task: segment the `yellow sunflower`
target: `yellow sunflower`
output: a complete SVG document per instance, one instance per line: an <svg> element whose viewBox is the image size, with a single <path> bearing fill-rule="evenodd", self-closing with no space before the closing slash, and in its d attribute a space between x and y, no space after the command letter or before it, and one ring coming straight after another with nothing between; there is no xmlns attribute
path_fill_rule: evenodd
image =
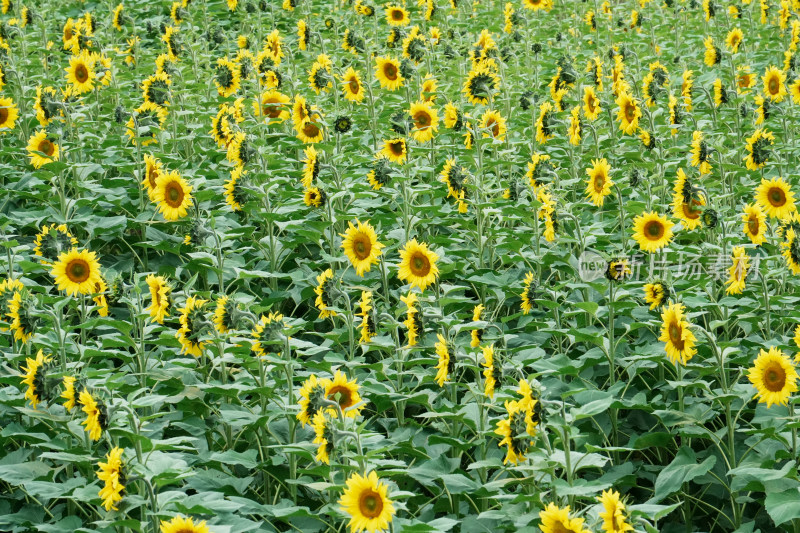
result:
<svg viewBox="0 0 800 533"><path fill-rule="evenodd" d="M356 219L357 227L352 222L348 222L348 227L342 235L343 239L341 246L344 250L345 254L355 269L358 276L363 277L364 273L370 271L371 266L377 262L384 245L378 242L377 235L374 228L369 222L363 223Z"/></svg>
<svg viewBox="0 0 800 533"><path fill-rule="evenodd" d="M49 356L45 356L42 350L38 350L35 360L29 357L26 358L27 366L22 368L23 372L23 377L22 384L27 385L24 398L30 401L34 411L37 407L38 403L43 400L47 365L53 359Z"/></svg>
<svg viewBox="0 0 800 533"><path fill-rule="evenodd" d="M394 91L403 86L404 78L401 72L400 66L400 62L396 59L389 57L377 57L376 60L375 74L382 88Z"/></svg>
<svg viewBox="0 0 800 533"><path fill-rule="evenodd" d="M333 281L333 270L329 268L316 277L317 285L314 290L316 295L315 305L319 311L319 318L324 319L328 317L338 316L336 312L330 309L333 304L331 296L331 285Z"/></svg>
<svg viewBox="0 0 800 533"><path fill-rule="evenodd" d="M401 165L405 163L407 159L407 147L405 139L401 138L396 138L392 139L388 139L384 141L384 146L380 153L390 161Z"/></svg>
<svg viewBox="0 0 800 533"><path fill-rule="evenodd" d="M694 131L693 133L691 145L691 156L692 154L691 165L694 167L698 167L701 175L709 174L712 168L710 162L710 150L704 139L704 134L700 131Z"/></svg>
<svg viewBox="0 0 800 533"><path fill-rule="evenodd" d="M313 417L313 428L315 433L315 437L312 442L318 445L318 450L315 459L320 462L326 464L330 464L330 455L334 448L333 440L334 436L330 423L324 412L321 410L315 413Z"/></svg>
<svg viewBox="0 0 800 533"><path fill-rule="evenodd" d="M69 66L65 68L67 81L78 94L83 94L91 91L94 87L94 83L96 79L95 64L95 59L88 50L83 50L79 54L71 56L69 62Z"/></svg>
<svg viewBox="0 0 800 533"><path fill-rule="evenodd" d="M192 206L192 186L185 181L177 171L161 172L156 180L156 188L153 194L154 200L158 205L158 211L161 212L165 219L169 221L175 221L186 216L188 207Z"/></svg>
<svg viewBox="0 0 800 533"><path fill-rule="evenodd" d="M98 465L100 469L97 473L98 479L104 482L104 487L99 491L98 495L103 501L103 505L106 511L117 510L116 504L122 500L122 492L125 491L122 455L124 450L116 446L106 454L106 462L99 462Z"/></svg>
<svg viewBox="0 0 800 533"><path fill-rule="evenodd" d="M785 219L797 210L794 199L794 194L791 190L789 184L782 178L778 177L770 180L762 179L760 184L756 190L755 199L757 203L765 212L769 217L781 220Z"/></svg>
<svg viewBox="0 0 800 533"><path fill-rule="evenodd" d="M435 344L435 350L438 358L438 362L436 366L437 372L435 379L439 386L443 387L449 376L455 369L455 354L451 344L440 334L437 334L437 341Z"/></svg>
<svg viewBox="0 0 800 533"><path fill-rule="evenodd" d="M585 170L587 175L585 194L597 206L603 206L605 197L611 193L611 188L614 184L610 177L611 167L605 158L592 160L592 167Z"/></svg>
<svg viewBox="0 0 800 533"><path fill-rule="evenodd" d="M423 334L423 324L421 319L420 310L415 306L418 302L417 295L410 291L407 296L400 296L401 301L407 306L406 319L402 322L407 329L407 346L412 347L416 345L419 337Z"/></svg>
<svg viewBox="0 0 800 533"><path fill-rule="evenodd" d="M416 239L412 239L406 243L404 247L400 252L401 260L399 265L398 276L399 280L409 282L411 287L418 286L422 292L431 284L434 283L439 274L439 270L436 261L440 258L437 254L428 249L427 243L418 243Z"/></svg>
<svg viewBox="0 0 800 533"><path fill-rule="evenodd" d="M522 300L521 307L524 314L528 314L532 310L535 303L535 288L534 275L531 271L525 274L523 291L520 295Z"/></svg>
<svg viewBox="0 0 800 533"><path fill-rule="evenodd" d="M762 78L764 95L774 102L780 102L786 97L787 93L785 84L786 78L786 73L772 65L765 70L765 74Z"/></svg>
<svg viewBox="0 0 800 533"><path fill-rule="evenodd" d="M104 409L100 403L84 388L79 395L79 401L82 410L88 417L80 424L85 426L85 432L89 433L89 438L94 441L98 441L103 433L105 417Z"/></svg>
<svg viewBox="0 0 800 533"><path fill-rule="evenodd" d="M634 238L639 244L642 250L646 252L653 253L669 244L673 236L672 228L675 224L670 221L666 217L655 212L646 212L637 216L634 220Z"/></svg>
<svg viewBox="0 0 800 533"><path fill-rule="evenodd" d="M744 34L740 28L736 27L729 32L726 37L725 42L726 46L732 54L738 53L739 47L743 40Z"/></svg>
<svg viewBox="0 0 800 533"><path fill-rule="evenodd" d="M665 350L671 362L677 365L679 362L684 365L696 354L696 350L695 345L696 339L690 329L690 324L685 318L683 305L679 303L674 303L670 302L668 306L665 306L664 311L661 315L662 319L661 334L659 340L665 342Z"/></svg>
<svg viewBox="0 0 800 533"><path fill-rule="evenodd" d="M483 114L480 121L479 127L483 133L482 136L485 138L491 137L499 140L503 140L507 131L506 119L496 110L487 109Z"/></svg>
<svg viewBox="0 0 800 533"><path fill-rule="evenodd" d="M749 369L748 378L757 391L755 396L759 398L759 403L766 403L768 408L775 404L786 405L792 393L797 392L798 388L796 383L798 376L794 365L789 357L776 347L771 347L768 352L761 349L759 355L756 359L753 367Z"/></svg>
<svg viewBox="0 0 800 533"><path fill-rule="evenodd" d="M160 529L160 533L210 533L205 521L196 523L190 518L184 518L180 516L175 516L171 521L161 521Z"/></svg>
<svg viewBox="0 0 800 533"><path fill-rule="evenodd" d="M149 274L146 279L150 291L151 303L147 309L150 315L151 319L162 325L165 317L169 314L170 300L170 293L171 289L166 280L163 276L157 276L153 274Z"/></svg>
<svg viewBox="0 0 800 533"><path fill-rule="evenodd" d="M745 286L745 279L748 273L750 266L750 260L743 247L737 246L732 249L732 264L728 271L729 273L729 279L724 283L729 286L725 289L727 294L741 294Z"/></svg>
<svg viewBox="0 0 800 533"><path fill-rule="evenodd" d="M32 166L37 169L51 162L59 160L59 145L54 142L50 139L46 130L41 130L31 136L28 142L27 148L29 157L30 157Z"/></svg>
<svg viewBox="0 0 800 533"><path fill-rule="evenodd" d="M391 26L407 26L410 22L409 14L407 10L400 6L395 4L386 6L385 13L386 22Z"/></svg>
<svg viewBox="0 0 800 533"><path fill-rule="evenodd" d="M506 401L504 405L508 416L498 421L494 433L503 437L498 444L499 447L507 446L506 456L503 464L511 463L515 464L526 460L526 454L532 442L530 438L535 435L537 423L533 421L533 412L531 404L523 401Z"/></svg>
<svg viewBox="0 0 800 533"><path fill-rule="evenodd" d="M59 290L65 290L69 296L79 294L90 294L94 293L96 285L101 282L100 265L94 252L74 248L69 251L59 254L58 259L51 267L51 273Z"/></svg>
<svg viewBox="0 0 800 533"><path fill-rule="evenodd" d="M359 393L359 386L355 378L349 381L344 373L337 369L333 380L327 378L320 381L325 389L325 398L329 401L337 402L343 415L348 418L355 418L359 416L364 406ZM338 416L337 411L329 408L327 411L331 416Z"/></svg>
<svg viewBox="0 0 800 533"><path fill-rule="evenodd" d="M543 533L590 533L589 529L583 528L584 518L570 518L570 505L560 509L556 504L550 502L545 509L539 512L539 517L541 521L539 527Z"/></svg>
<svg viewBox="0 0 800 533"><path fill-rule="evenodd" d="M178 319L182 327L176 332L175 337L178 338L181 345L181 354L190 354L197 358L202 355L202 351L208 341L200 340L202 324L198 325L197 323L204 319L202 315L202 310L207 301L193 296L187 299L183 308L179 309L181 315Z"/></svg>
<svg viewBox="0 0 800 533"><path fill-rule="evenodd" d="M0 133L6 133L14 128L19 115L19 111L12 98L0 96Z"/></svg>
<svg viewBox="0 0 800 533"><path fill-rule="evenodd" d="M423 143L431 140L438 129L438 116L437 112L429 102L419 101L412 104L409 110L409 114L413 120L414 128L411 133L413 138L418 142Z"/></svg>
<svg viewBox="0 0 800 533"><path fill-rule="evenodd" d="M760 245L764 243L767 228L766 221L766 216L758 204L747 204L744 208L744 212L742 216L743 227L743 231L753 244Z"/></svg>
<svg viewBox="0 0 800 533"><path fill-rule="evenodd" d="M347 480L345 490L339 502L341 509L351 517L348 525L352 533L356 533L365 530L371 533L388 529L396 510L388 496L388 487L380 481L376 473L373 471L364 476L354 472Z"/></svg>
<svg viewBox="0 0 800 533"><path fill-rule="evenodd" d="M604 491L597 499L603 506L603 511L599 513L599 518L603 520L602 529L605 533L623 533L634 530L633 526L627 522L625 514L626 506L620 499L620 493L613 490Z"/></svg>
<svg viewBox="0 0 800 533"><path fill-rule="evenodd" d="M635 98L625 91L620 93L616 100L618 107L617 117L620 123L619 127L622 132L629 135L634 133L637 130L640 117L642 116L642 112Z"/></svg>
<svg viewBox="0 0 800 533"><path fill-rule="evenodd" d="M60 397L67 401L64 402L64 407L68 412L75 408L76 404L76 395L75 386L76 378L72 376L65 376L63 379L63 384L64 390Z"/></svg>
<svg viewBox="0 0 800 533"><path fill-rule="evenodd" d="M253 102L254 114L257 116L263 116L269 124L281 123L290 118L291 114L288 109L289 105L291 101L290 97L276 90L270 90L261 93L258 99Z"/></svg>
<svg viewBox="0 0 800 533"><path fill-rule="evenodd" d="M645 302L650 304L650 308L651 311L663 305L669 294L669 289L662 281L655 281L654 282L645 284L643 288L645 295Z"/></svg>
<svg viewBox="0 0 800 533"><path fill-rule="evenodd" d="M483 373L484 379L484 394L491 398L493 398L497 382L500 377L502 372L502 368L496 355L492 344L481 348L484 362L480 364L484 367Z"/></svg>
<svg viewBox="0 0 800 533"><path fill-rule="evenodd" d="M599 98L597 96L594 86L584 86L583 107L584 116L589 120L593 121L597 119L601 110Z"/></svg>
<svg viewBox="0 0 800 533"><path fill-rule="evenodd" d="M151 201L155 201L155 191L157 187L156 181L162 170L162 164L159 159L154 157L149 154L144 154L145 168L145 176L142 181L142 185L148 193L148 196Z"/></svg>
<svg viewBox="0 0 800 533"><path fill-rule="evenodd" d="M365 92L359 73L353 67L349 67L342 77L342 91L345 99L352 102L361 102L365 97Z"/></svg>

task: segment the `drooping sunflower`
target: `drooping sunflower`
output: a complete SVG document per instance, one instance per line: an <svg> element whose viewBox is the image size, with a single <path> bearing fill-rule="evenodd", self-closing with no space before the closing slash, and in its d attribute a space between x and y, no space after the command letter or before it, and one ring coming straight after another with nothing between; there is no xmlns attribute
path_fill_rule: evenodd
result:
<svg viewBox="0 0 800 533"><path fill-rule="evenodd" d="M367 290L363 290L359 304L359 308L360 310L358 314L361 318L360 329L361 332L360 343L369 343L373 337L377 335L377 327L375 318L372 312L373 308L372 303L372 292Z"/></svg>
<svg viewBox="0 0 800 533"><path fill-rule="evenodd" d="M543 533L590 533L588 529L584 528L584 518L570 518L570 505L562 508L551 502L545 509L539 512L539 517L541 521L539 526Z"/></svg>
<svg viewBox="0 0 800 533"><path fill-rule="evenodd" d="M352 102L361 102L365 97L365 92L359 73L353 67L349 67L342 76L342 91L345 99Z"/></svg>
<svg viewBox="0 0 800 533"><path fill-rule="evenodd" d="M602 491L602 495L596 498L603 505L603 511L599 513L599 518L603 519L602 530L606 533L624 533L634 530L633 526L627 521L625 512L626 508L625 504L621 501L619 492L612 490Z"/></svg>
<svg viewBox="0 0 800 533"><path fill-rule="evenodd" d="M605 197L611 193L611 188L614 184L610 176L611 168L606 158L592 160L592 167L585 170L587 175L585 194L597 206L603 206Z"/></svg>
<svg viewBox="0 0 800 533"><path fill-rule="evenodd" d="M68 252L59 253L58 260L51 266L51 273L59 290L64 290L68 295L73 296L77 294L93 294L96 286L101 280L100 265L94 252L73 248Z"/></svg>
<svg viewBox="0 0 800 533"><path fill-rule="evenodd" d="M423 324L420 310L416 307L418 300L415 293L409 292L407 296L400 296L401 301L407 306L406 319L402 322L407 329L406 337L408 346L412 347L416 345L420 336L424 333L424 324Z"/></svg>
<svg viewBox="0 0 800 533"><path fill-rule="evenodd" d="M774 143L774 135L769 131L762 129L758 129L746 141L746 148L748 155L744 158L747 169L756 171L765 166L771 154L771 147Z"/></svg>
<svg viewBox="0 0 800 533"><path fill-rule="evenodd" d="M55 139L50 137L46 130L41 130L31 136L28 142L27 149L33 167L37 169L51 162L59 160L59 145L55 143Z"/></svg>
<svg viewBox="0 0 800 533"><path fill-rule="evenodd" d="M13 129L19 116L19 111L12 98L0 96L0 133L4 134Z"/></svg>
<svg viewBox="0 0 800 533"><path fill-rule="evenodd" d="M655 212L646 212L637 216L634 220L634 238L639 244L642 250L646 252L653 253L669 244L673 236L672 228L675 224L670 221L666 217Z"/></svg>
<svg viewBox="0 0 800 533"><path fill-rule="evenodd" d="M764 95L774 102L779 103L786 97L787 93L785 84L786 80L786 73L774 66L766 67L765 74L762 78L763 84L763 91Z"/></svg>
<svg viewBox="0 0 800 533"><path fill-rule="evenodd" d="M154 200L158 205L158 211L161 212L165 219L169 221L175 221L186 216L188 208L192 205L193 199L191 194L192 190L192 186L180 175L178 171L161 172L156 180L156 188L153 194Z"/></svg>
<svg viewBox="0 0 800 533"><path fill-rule="evenodd" d="M348 227L342 235L343 239L341 246L344 250L345 254L355 269L358 276L363 277L365 272L369 272L372 265L377 263L379 256L384 245L379 242L374 228L369 222L363 223L357 219L357 226L348 221Z"/></svg>
<svg viewBox="0 0 800 533"><path fill-rule="evenodd" d="M371 533L378 531L388 530L395 511L393 503L388 496L388 487L380 481L374 470L363 476L358 473L354 473L347 479L346 488L339 502L341 509L351 517L348 525L352 533L367 531Z"/></svg>
<svg viewBox="0 0 800 533"><path fill-rule="evenodd" d="M494 350L493 344L481 348L484 361L481 363L484 368L483 372L484 380L484 394L491 398L493 398L497 383L501 380L503 371L501 362Z"/></svg>
<svg viewBox="0 0 800 533"><path fill-rule="evenodd" d="M691 166L698 167L701 175L709 174L711 172L710 155L710 149L704 139L704 134L700 131L694 131L693 133L691 145L691 153L692 157L691 162Z"/></svg>
<svg viewBox="0 0 800 533"><path fill-rule="evenodd" d="M620 122L619 127L622 132L629 135L634 133L637 130L640 117L643 115L636 99L627 92L621 92L615 101L618 106L617 118Z"/></svg>
<svg viewBox="0 0 800 533"><path fill-rule="evenodd" d="M664 307L664 311L661 315L662 319L661 333L659 339L665 343L665 350L671 362L677 365L679 362L685 366L690 359L696 354L696 350L695 345L696 339L690 328L690 323L685 319L684 308L683 304L670 302L669 305Z"/></svg>
<svg viewBox="0 0 800 533"><path fill-rule="evenodd" d="M122 500L122 494L125 489L124 483L126 479L122 457L124 450L116 445L106 454L106 462L99 462L98 465L100 469L97 473L98 479L104 483L103 488L99 491L98 495L103 501L103 505L106 511L117 510L116 504Z"/></svg>
<svg viewBox="0 0 800 533"><path fill-rule="evenodd" d="M171 289L166 279L162 276L157 276L153 274L149 274L146 279L150 291L151 303L147 309L150 315L151 319L160 324L163 324L165 318L168 314L171 301L170 296Z"/></svg>
<svg viewBox="0 0 800 533"><path fill-rule="evenodd" d="M729 273L729 279L724 283L729 286L725 289L727 294L741 294L745 286L745 279L748 273L750 266L750 260L743 247L737 246L732 249L732 264L728 271Z"/></svg>
<svg viewBox="0 0 800 533"><path fill-rule="evenodd" d="M64 402L64 407L68 412L75 408L76 404L76 390L75 388L76 378L72 376L65 376L63 379L63 384L64 390L60 397L67 401Z"/></svg>
<svg viewBox="0 0 800 533"><path fill-rule="evenodd" d="M529 272L525 274L523 290L520 295L522 300L521 307L524 314L530 313L535 303L535 294L536 286L533 272Z"/></svg>
<svg viewBox="0 0 800 533"><path fill-rule="evenodd" d="M400 253L400 262L398 272L398 278L402 281L408 282L413 287L419 287L422 292L430 285L435 282L439 274L439 270L436 263L440 257L428 248L427 243L418 243L416 239L412 239L406 243Z"/></svg>
<svg viewBox="0 0 800 533"><path fill-rule="evenodd" d="M650 283L645 284L643 288L645 295L645 302L651 305L649 308L651 311L663 305L668 299L671 292L669 287L662 281L657 280Z"/></svg>
<svg viewBox="0 0 800 533"><path fill-rule="evenodd" d="M394 58L388 57L378 57L374 60L376 61L375 74L382 88L394 91L402 87L405 79L402 73L400 61Z"/></svg>
<svg viewBox="0 0 800 533"><path fill-rule="evenodd" d="M315 459L320 462L326 464L330 464L330 455L334 449L334 433L329 420L324 411L320 410L313 415L313 428L315 433L315 437L312 442L318 445L318 450Z"/></svg>
<svg viewBox="0 0 800 533"><path fill-rule="evenodd" d="M399 137L392 139L388 139L384 141L384 146L380 153L388 160L397 164L401 165L405 163L407 159L407 147L405 139Z"/></svg>
<svg viewBox="0 0 800 533"><path fill-rule="evenodd" d="M316 295L315 305L319 311L319 319L337 316L336 312L330 309L333 304L332 289L334 289L333 284L333 270L329 268L316 277L317 285L314 290Z"/></svg>
<svg viewBox="0 0 800 533"><path fill-rule="evenodd" d="M26 357L27 367L22 367L23 373L23 377L22 384L27 386L24 397L29 400L34 411L38 404L45 399L46 373L48 365L52 360L51 356L46 356L42 350L39 350L35 358Z"/></svg>
<svg viewBox="0 0 800 533"><path fill-rule="evenodd" d="M175 516L171 521L161 521L160 529L160 533L210 533L205 521L195 523L192 518L186 518L179 516Z"/></svg>
<svg viewBox="0 0 800 533"><path fill-rule="evenodd" d="M107 423L105 409L104 405L97 399L85 388L79 393L79 401L82 411L88 416L81 424L85 426L85 432L89 433L89 438L94 441L98 441Z"/></svg>
<svg viewBox="0 0 800 533"><path fill-rule="evenodd" d="M125 21L124 20L125 16L123 15L123 11L124 7L123 3L119 3L113 10L112 19L112 24L113 28L117 31L122 32L124 29L122 25Z"/></svg>
<svg viewBox="0 0 800 533"><path fill-rule="evenodd" d="M409 110L409 114L413 120L414 128L411 133L412 137L419 143L424 143L431 140L438 129L438 113L429 102L419 101L412 104Z"/></svg>
<svg viewBox="0 0 800 533"><path fill-rule="evenodd" d="M761 403L766 403L768 408L775 404L786 405L792 393L798 390L797 383L798 375L794 365L789 357L776 347L772 347L767 351L761 349L759 355L756 359L752 368L748 372L748 378L757 391L755 395Z"/></svg>
<svg viewBox="0 0 800 533"><path fill-rule="evenodd" d="M203 349L208 341L201 340L201 337L205 332L207 328L207 321L203 315L204 307L207 301L191 295L186 301L183 308L178 309L181 314L179 318L181 327L175 334L181 345L181 354L190 354L197 358L201 356Z"/></svg>
<svg viewBox="0 0 800 533"><path fill-rule="evenodd" d="M437 334L437 341L435 344L435 350L438 358L438 362L436 366L437 372L435 379L439 386L443 387L448 378L455 370L455 351L451 343L446 340L441 334Z"/></svg>
<svg viewBox="0 0 800 533"><path fill-rule="evenodd" d="M797 211L794 198L794 194L789 185L783 178L778 177L768 180L762 178L760 185L756 188L755 200L768 216L781 220L786 218Z"/></svg>
<svg viewBox="0 0 800 533"><path fill-rule="evenodd" d="M747 204L744 208L744 212L742 216L743 227L743 231L753 244L758 245L763 244L766 238L767 225L766 224L766 216L758 204Z"/></svg>

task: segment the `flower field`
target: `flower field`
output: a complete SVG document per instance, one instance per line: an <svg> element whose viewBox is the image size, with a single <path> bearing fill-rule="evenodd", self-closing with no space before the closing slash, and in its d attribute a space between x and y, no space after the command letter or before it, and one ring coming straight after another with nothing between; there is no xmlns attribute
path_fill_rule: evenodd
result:
<svg viewBox="0 0 800 533"><path fill-rule="evenodd" d="M800 182L800 2L687 0L515 0L511 2L324 0L192 0L113 3L1 0L0 29L0 531L201 533L362 531L431 532L800 532L800 485L796 404L800 342Z"/></svg>

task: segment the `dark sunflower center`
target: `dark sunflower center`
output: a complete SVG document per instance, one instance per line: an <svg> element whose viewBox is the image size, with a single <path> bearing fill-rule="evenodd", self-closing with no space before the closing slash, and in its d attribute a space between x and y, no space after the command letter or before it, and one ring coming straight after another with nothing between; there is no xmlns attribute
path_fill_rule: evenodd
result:
<svg viewBox="0 0 800 533"><path fill-rule="evenodd" d="M389 145L390 150L394 155L398 156L402 156L404 152L403 146L403 142L394 142Z"/></svg>
<svg viewBox="0 0 800 533"><path fill-rule="evenodd" d="M345 409L353 404L351 392L347 387L340 386L332 387L327 396L329 400L337 401L342 409Z"/></svg>
<svg viewBox="0 0 800 533"><path fill-rule="evenodd" d="M88 68L83 64L78 64L75 69L74 73L76 80L80 83L84 83L88 80L89 76Z"/></svg>
<svg viewBox="0 0 800 533"><path fill-rule="evenodd" d="M768 197L770 204L774 207L781 207L786 204L787 199L785 193L781 188L773 187L768 192Z"/></svg>
<svg viewBox="0 0 800 533"><path fill-rule="evenodd" d="M392 10L392 19L396 21L400 21L404 19L404 14L401 10L397 9L398 10Z"/></svg>
<svg viewBox="0 0 800 533"><path fill-rule="evenodd" d="M388 63L383 67L384 76L388 79L393 81L397 79L398 71L394 64Z"/></svg>
<svg viewBox="0 0 800 533"><path fill-rule="evenodd" d="M183 188L177 182L172 182L166 186L165 196L165 200L170 207L176 208L182 205L184 197L184 193Z"/></svg>
<svg viewBox="0 0 800 533"><path fill-rule="evenodd" d="M553 525L553 527L549 530L553 533L569 533L574 530L568 528L560 521Z"/></svg>
<svg viewBox="0 0 800 533"><path fill-rule="evenodd" d="M627 103L625 109L625 114L627 121L632 122L635 116L635 106L631 103Z"/></svg>
<svg viewBox="0 0 800 533"><path fill-rule="evenodd" d="M356 257L360 260L362 260L370 256L371 248L371 244L368 237L364 235L357 237L353 244L353 250Z"/></svg>
<svg viewBox="0 0 800 533"><path fill-rule="evenodd" d="M278 102L274 101L270 101L262 103L262 111L265 116L272 118L276 118L280 115L281 111L280 106L279 108Z"/></svg>
<svg viewBox="0 0 800 533"><path fill-rule="evenodd" d="M426 256L421 253L416 253L411 259L410 264L410 268L413 274L419 277L423 277L428 275L431 267L430 262Z"/></svg>
<svg viewBox="0 0 800 533"><path fill-rule="evenodd" d="M674 322L669 325L668 330L670 341L679 351L683 351L685 342L682 338L682 327L676 322Z"/></svg>
<svg viewBox="0 0 800 533"><path fill-rule="evenodd" d="M431 118L429 114L425 111L419 111L414 116L415 125L418 129L427 128L431 123Z"/></svg>
<svg viewBox="0 0 800 533"><path fill-rule="evenodd" d="M650 221L645 225L644 229L644 233L646 237L650 240L656 241L661 239L664 234L664 226L658 221Z"/></svg>
<svg viewBox="0 0 800 533"><path fill-rule="evenodd" d="M90 268L87 262L82 259L74 259L67 264L66 273L71 282L81 283L87 280L90 274Z"/></svg>
<svg viewBox="0 0 800 533"><path fill-rule="evenodd" d="M303 131L306 136L311 138L315 138L319 135L320 131L318 127L311 123L309 123L304 126Z"/></svg>
<svg viewBox="0 0 800 533"><path fill-rule="evenodd" d="M7 108L0 108L0 124L4 124L8 118L9 114L9 112Z"/></svg>
<svg viewBox="0 0 800 533"><path fill-rule="evenodd" d="M37 148L38 151L47 155L48 156L52 156L54 152L54 145L47 139L43 139L39 144Z"/></svg>
<svg viewBox="0 0 800 533"><path fill-rule="evenodd" d="M779 85L778 80L774 77L773 77L769 80L768 87L770 94L774 95L778 93L779 91Z"/></svg>
<svg viewBox="0 0 800 533"><path fill-rule="evenodd" d="M358 82L355 78L352 78L349 82L349 87L350 91L354 94L356 94L359 92L360 86Z"/></svg>
<svg viewBox="0 0 800 533"><path fill-rule="evenodd" d="M498 123L494 118L490 118L487 122L487 128L491 130L494 137L498 136L500 132L500 128Z"/></svg>
<svg viewBox="0 0 800 533"><path fill-rule="evenodd" d="M786 373L780 365L776 363L773 363L765 369L763 376L764 387L771 392L780 392L784 387L786 379Z"/></svg>
<svg viewBox="0 0 800 533"><path fill-rule="evenodd" d="M159 173L158 169L153 166L148 173L148 180L151 187L151 188L155 188L156 186L156 179L158 178L159 174Z"/></svg>
<svg viewBox="0 0 800 533"><path fill-rule="evenodd" d="M602 172L598 172L594 177L593 183L595 191L599 193L603 191L605 184L605 176Z"/></svg>
<svg viewBox="0 0 800 533"><path fill-rule="evenodd" d="M383 509L383 502L380 494L370 489L368 489L362 493L359 499L359 509L364 516L371 519L380 516Z"/></svg>
<svg viewBox="0 0 800 533"><path fill-rule="evenodd" d="M683 209L685 217L689 219L694 220L700 217L701 211L697 206L695 201L683 205Z"/></svg>
<svg viewBox="0 0 800 533"><path fill-rule="evenodd" d="M758 235L760 228L759 222L757 217L751 215L747 222L747 228L749 232L753 235Z"/></svg>

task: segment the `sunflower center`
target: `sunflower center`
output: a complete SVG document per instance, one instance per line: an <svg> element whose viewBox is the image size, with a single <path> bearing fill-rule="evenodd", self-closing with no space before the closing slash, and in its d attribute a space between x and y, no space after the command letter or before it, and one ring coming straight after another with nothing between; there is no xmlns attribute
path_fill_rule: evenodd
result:
<svg viewBox="0 0 800 533"><path fill-rule="evenodd" d="M404 15L402 11L398 10L393 10L391 16L392 14L392 19L396 21L400 21L404 19Z"/></svg>
<svg viewBox="0 0 800 533"><path fill-rule="evenodd" d="M89 76L88 68L83 64L78 64L75 68L74 74L76 79L80 83L84 83L88 80Z"/></svg>
<svg viewBox="0 0 800 533"><path fill-rule="evenodd" d="M603 191L605 184L605 176L601 173L599 173L594 176L593 184L594 188L597 193L601 193Z"/></svg>
<svg viewBox="0 0 800 533"><path fill-rule="evenodd" d="M54 152L54 145L49 140L45 138L39 144L37 148L38 151L47 155L48 156L52 156Z"/></svg>
<svg viewBox="0 0 800 533"><path fill-rule="evenodd" d="M768 87L770 94L774 95L778 93L779 91L779 84L777 79L773 77L769 80Z"/></svg>
<svg viewBox="0 0 800 533"><path fill-rule="evenodd" d="M486 127L492 131L493 138L498 136L500 132L500 128L498 123L494 118L490 118L487 122L487 123Z"/></svg>
<svg viewBox="0 0 800 533"><path fill-rule="evenodd" d="M272 118L276 118L280 115L281 111L280 106L279 108L278 102L273 101L269 102L262 103L262 111L265 116Z"/></svg>
<svg viewBox="0 0 800 533"><path fill-rule="evenodd" d="M784 387L786 380L786 374L783 368L778 364L774 363L765 369L763 376L764 387L771 392L780 392Z"/></svg>
<svg viewBox="0 0 800 533"><path fill-rule="evenodd" d="M352 405L353 401L352 400L351 391L346 387L340 386L332 387L327 396L329 400L337 401L342 409L346 408Z"/></svg>
<svg viewBox="0 0 800 533"><path fill-rule="evenodd" d="M635 116L635 106L630 103L627 103L625 109L625 114L627 121L632 122Z"/></svg>
<svg viewBox="0 0 800 533"><path fill-rule="evenodd" d="M367 488L359 497L359 509L362 514L368 518L371 519L379 517L383 510L383 501L379 493Z"/></svg>
<svg viewBox="0 0 800 533"><path fill-rule="evenodd" d="M427 128L431 123L431 118L429 114L425 111L419 111L414 116L415 125L419 129Z"/></svg>
<svg viewBox="0 0 800 533"><path fill-rule="evenodd" d="M595 110L597 106L597 99L593 96L588 99L587 103L588 105L589 111L593 113Z"/></svg>
<svg viewBox="0 0 800 533"><path fill-rule="evenodd" d="M787 199L785 194L782 189L777 187L772 187L768 192L768 197L770 204L774 207L781 207L786 204Z"/></svg>
<svg viewBox="0 0 800 533"><path fill-rule="evenodd" d="M398 156L402 156L404 152L403 148L403 144L400 142L394 142L389 145L390 150L394 155Z"/></svg>
<svg viewBox="0 0 800 533"><path fill-rule="evenodd" d="M7 108L0 108L0 124L4 124L8 118L9 114L9 112Z"/></svg>
<svg viewBox="0 0 800 533"><path fill-rule="evenodd" d="M660 240L663 236L665 231L662 223L658 221L650 221L645 224L644 230L644 234L649 240L656 241Z"/></svg>
<svg viewBox="0 0 800 533"><path fill-rule="evenodd" d="M689 219L694 220L700 218L701 210L697 206L696 201L691 202L683 205L684 216Z"/></svg>
<svg viewBox="0 0 800 533"><path fill-rule="evenodd" d="M154 166L149 170L148 175L148 180L151 187L151 188L155 188L156 186L156 180L159 176L159 172L157 168Z"/></svg>
<svg viewBox="0 0 800 533"><path fill-rule="evenodd" d="M758 218L751 215L751 216L747 221L747 228L751 235L758 235L760 228L759 222Z"/></svg>
<svg viewBox="0 0 800 533"><path fill-rule="evenodd" d="M81 283L87 280L90 274L90 268L87 262L82 259L74 259L67 264L66 272L67 276L73 283Z"/></svg>
<svg viewBox="0 0 800 533"><path fill-rule="evenodd" d="M354 78L352 78L349 82L349 87L350 91L354 94L358 94L360 87L358 81Z"/></svg>
<svg viewBox="0 0 800 533"><path fill-rule="evenodd" d="M414 275L420 277L424 277L428 275L431 267L430 262L424 254L418 253L411 258L410 263L410 269Z"/></svg>
<svg viewBox="0 0 800 533"><path fill-rule="evenodd" d="M682 338L682 329L681 325L676 322L671 322L673 323L669 324L668 330L670 341L679 351L682 351L684 347L684 341Z"/></svg>
<svg viewBox="0 0 800 533"><path fill-rule="evenodd" d="M574 530L568 528L560 521L559 521L553 525L550 530L553 533L570 533Z"/></svg>
<svg viewBox="0 0 800 533"><path fill-rule="evenodd" d="M384 76L388 79L393 81L397 79L398 71L394 64L390 63L384 65L383 72L384 70Z"/></svg>
<svg viewBox="0 0 800 533"><path fill-rule="evenodd" d="M185 195L183 189L179 184L175 182L170 182L166 187L165 196L165 200L170 207L176 208L182 205L183 201Z"/></svg>
<svg viewBox="0 0 800 533"><path fill-rule="evenodd" d="M311 123L307 123L303 128L304 135L310 138L316 138L320 134L320 130L315 124Z"/></svg>
<svg viewBox="0 0 800 533"><path fill-rule="evenodd" d="M354 254L359 260L363 260L370 256L371 250L371 244L368 237L364 235L357 237L353 244L353 250Z"/></svg>

